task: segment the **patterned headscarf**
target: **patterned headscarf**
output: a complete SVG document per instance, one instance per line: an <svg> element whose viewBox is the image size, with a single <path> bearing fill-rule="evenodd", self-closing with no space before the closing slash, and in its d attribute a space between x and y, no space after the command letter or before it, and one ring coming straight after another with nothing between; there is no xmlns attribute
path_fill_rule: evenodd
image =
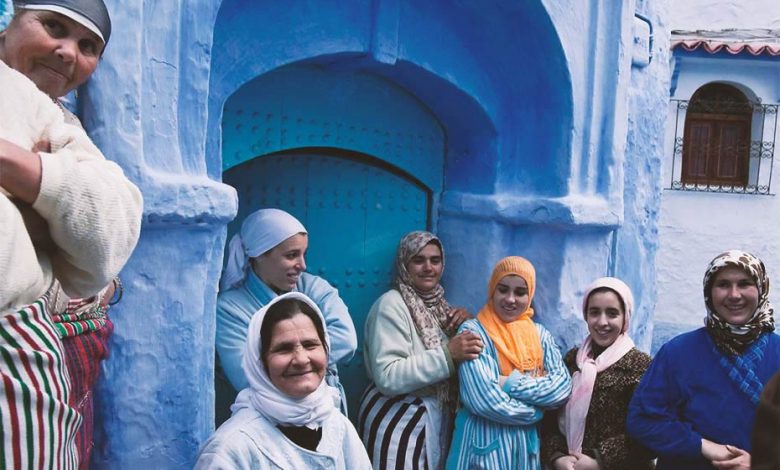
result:
<svg viewBox="0 0 780 470"><path fill-rule="evenodd" d="M444 251L440 240L430 232L422 231L414 231L403 237L399 243L396 260L396 267L397 275L395 283L412 315L415 326L427 349L433 349L441 346L442 333L447 321L450 307L444 297L444 288L438 283L431 291L424 292L417 289L414 285L406 266L427 244L432 243L440 248L442 256L442 271L444 267ZM455 331L447 331L446 336L452 336Z"/></svg>
<svg viewBox="0 0 780 470"><path fill-rule="evenodd" d="M703 282L704 296L707 313L705 324L718 347L729 354L736 355L742 354L763 332L774 332L773 308L769 300L770 284L763 262L752 254L738 250L731 250L719 255L711 261L705 273ZM735 266L746 272L754 282L758 290L759 295L757 308L749 320L743 325L737 325L729 323L718 316L712 303L711 294L714 281L720 271L729 266Z"/></svg>
<svg viewBox="0 0 780 470"><path fill-rule="evenodd" d="M434 243L440 248L442 257L442 271L444 267L444 251L440 240L430 232L424 231L414 231L403 237L398 246L396 261L397 276L395 282L396 286L409 310L417 332L421 339L426 349L436 349L441 347L457 330L444 331L450 308L444 296L444 289L438 282L434 288L427 292L419 291L414 285L406 266L411 260L416 255L429 243ZM457 394L457 382L455 378L436 383L436 394L444 412L454 414Z"/></svg>

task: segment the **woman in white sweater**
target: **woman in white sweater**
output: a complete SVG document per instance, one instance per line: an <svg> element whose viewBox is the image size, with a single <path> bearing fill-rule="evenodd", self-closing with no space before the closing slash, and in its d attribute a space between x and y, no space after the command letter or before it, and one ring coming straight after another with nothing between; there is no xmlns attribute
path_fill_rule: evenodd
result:
<svg viewBox="0 0 780 470"><path fill-rule="evenodd" d="M439 283L444 267L444 254L441 241L430 232L416 231L408 234L400 240L396 261L396 286L384 294L374 303L367 317L365 327L365 366L372 382L362 397L358 417L358 430L376 469L441 469L444 465L451 438L458 390L456 376L458 364L477 357L483 346L478 336L472 333L455 335L458 326L470 316L465 310L451 307L444 297L444 289Z"/></svg>
<svg viewBox="0 0 780 470"><path fill-rule="evenodd" d="M63 111L46 95L76 87L88 78L94 68L84 68L86 57L96 63L111 31L104 5L100 0L32 0L14 5L20 10L0 36L0 113L5 113L0 122L0 316L0 422L3 450L0 468L23 468L43 466L75 467L77 459L73 439L82 417L69 404L69 378L63 361L62 344L49 318L51 299L47 293L56 278L67 296L84 297L94 295L113 279L129 257L139 236L142 205L141 194L116 164L106 161L81 128L66 123Z"/></svg>

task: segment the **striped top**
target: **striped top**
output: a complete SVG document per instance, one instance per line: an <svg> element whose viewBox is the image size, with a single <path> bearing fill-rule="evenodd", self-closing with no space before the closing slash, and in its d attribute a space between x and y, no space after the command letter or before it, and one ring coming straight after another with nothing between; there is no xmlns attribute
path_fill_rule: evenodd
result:
<svg viewBox="0 0 780 470"><path fill-rule="evenodd" d="M546 375L538 378L527 376L515 370L501 387L499 383L500 374L496 348L486 331L475 318L461 324L460 331L468 330L480 335L485 347L477 359L460 363L460 396L467 415L457 462L457 468L491 468L540 469L539 442L536 423L541 420L544 410L563 406L571 391L571 380L558 348L551 334L542 325L536 324L542 345Z"/></svg>

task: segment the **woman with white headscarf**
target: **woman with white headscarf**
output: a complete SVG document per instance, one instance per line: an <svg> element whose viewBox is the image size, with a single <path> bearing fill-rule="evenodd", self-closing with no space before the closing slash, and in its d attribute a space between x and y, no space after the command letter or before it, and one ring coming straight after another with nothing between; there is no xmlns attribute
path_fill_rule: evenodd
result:
<svg viewBox="0 0 780 470"><path fill-rule="evenodd" d="M323 313L327 329L332 342L329 358L327 380L330 385L340 388L336 363L351 360L357 347L356 332L347 308L335 288L322 278L305 272L305 256L308 245L307 231L295 217L280 209L261 209L248 216L242 224L240 232L233 236L228 247L227 264L222 276L217 304L216 347L218 368L216 375L216 421L219 426L228 416L227 408L233 401L236 392L246 388L249 384L241 364L248 326L253 314L281 294L292 291L303 293L314 301ZM346 403L342 392L342 410L346 412Z"/></svg>
<svg viewBox="0 0 780 470"><path fill-rule="evenodd" d="M249 325L242 364L249 386L241 391L232 409L233 414L204 445L195 467L199 469L314 469L359 470L371 468L367 454L352 424L338 411L339 391L325 382L330 344L324 318L316 303L302 293L290 292L274 298L254 315Z"/></svg>
<svg viewBox="0 0 780 470"><path fill-rule="evenodd" d="M752 254L737 249L721 253L711 261L704 275L703 290L706 312L705 327L679 335L662 346L638 386L630 403L626 425L628 434L658 455L657 470L749 469L751 465L751 432L763 387L780 367L780 337L774 331L773 309L769 299L770 283L763 262Z"/></svg>
<svg viewBox="0 0 780 470"><path fill-rule="evenodd" d="M609 470L633 469L631 470L653 469L651 455L627 437L625 427L628 405L634 391L651 360L650 356L636 349L628 331L633 308L633 296L629 287L621 280L609 276L595 280L587 289L583 297L582 311L589 333L580 347L571 349L564 357L564 362L572 376L572 393L564 409L545 416L542 429L542 456L552 470L588 469Z"/></svg>

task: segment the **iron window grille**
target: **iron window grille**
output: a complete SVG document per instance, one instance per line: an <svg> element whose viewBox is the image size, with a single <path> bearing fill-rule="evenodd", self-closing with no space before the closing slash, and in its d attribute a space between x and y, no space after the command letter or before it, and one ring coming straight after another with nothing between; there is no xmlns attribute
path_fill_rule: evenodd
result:
<svg viewBox="0 0 780 470"><path fill-rule="evenodd" d="M764 104L748 100L736 88L723 84L712 84L702 88L689 100L671 100L675 110L675 133L673 143L671 181L669 189L673 190L764 195L771 195L771 186L774 151L777 132L779 104ZM703 96L698 93L708 87Z"/></svg>

